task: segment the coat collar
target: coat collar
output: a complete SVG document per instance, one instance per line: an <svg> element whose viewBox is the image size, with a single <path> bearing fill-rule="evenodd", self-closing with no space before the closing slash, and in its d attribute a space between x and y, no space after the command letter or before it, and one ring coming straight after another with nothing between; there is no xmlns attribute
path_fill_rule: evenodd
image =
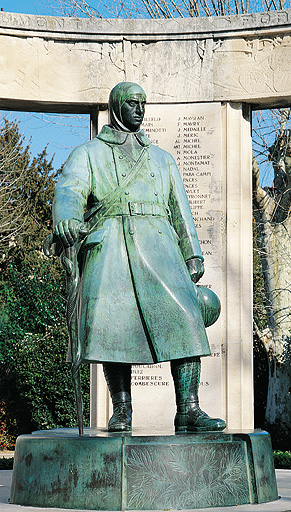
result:
<svg viewBox="0 0 291 512"><path fill-rule="evenodd" d="M128 136L131 132L118 131L108 125L104 125L97 137L97 138L107 143L120 145L124 144ZM151 145L151 143L142 130L137 131L134 135L137 139L141 145L146 147Z"/></svg>

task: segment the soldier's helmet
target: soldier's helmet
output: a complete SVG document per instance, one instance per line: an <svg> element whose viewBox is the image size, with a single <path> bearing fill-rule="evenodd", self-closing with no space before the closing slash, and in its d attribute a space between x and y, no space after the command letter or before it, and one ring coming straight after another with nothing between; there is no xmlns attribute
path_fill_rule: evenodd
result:
<svg viewBox="0 0 291 512"><path fill-rule="evenodd" d="M125 126L122 117L121 109L123 104L127 101L134 98L145 103L146 99L146 95L144 91L141 86L132 82L122 82L118 84L111 90L109 98L109 105L108 103L109 111L110 123L115 129L128 131Z"/></svg>
<svg viewBox="0 0 291 512"><path fill-rule="evenodd" d="M204 322L206 328L214 323L215 323L219 316L220 315L221 307L220 301L216 294L213 291L206 287L201 285L195 285L194 288L196 288L197 296L202 315Z"/></svg>

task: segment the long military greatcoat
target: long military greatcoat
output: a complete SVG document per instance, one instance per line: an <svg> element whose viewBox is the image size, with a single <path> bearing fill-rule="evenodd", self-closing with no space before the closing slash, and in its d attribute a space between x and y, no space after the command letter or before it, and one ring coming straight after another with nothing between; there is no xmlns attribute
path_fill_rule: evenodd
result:
<svg viewBox="0 0 291 512"><path fill-rule="evenodd" d="M106 125L95 139L76 148L69 157L56 188L53 210L55 224L62 220L73 218L83 221L86 204L96 204L125 180L134 166L134 162L122 148L126 137L136 137L144 150L143 162L140 171L133 182L124 189L112 207L88 236L83 244L80 295L80 337L83 361L96 362L150 363L200 355L209 355L210 351L203 320L197 297L197 287L191 280L185 261L195 257L203 259L184 186L173 157L165 151L151 144L142 131L136 134L117 131Z"/></svg>

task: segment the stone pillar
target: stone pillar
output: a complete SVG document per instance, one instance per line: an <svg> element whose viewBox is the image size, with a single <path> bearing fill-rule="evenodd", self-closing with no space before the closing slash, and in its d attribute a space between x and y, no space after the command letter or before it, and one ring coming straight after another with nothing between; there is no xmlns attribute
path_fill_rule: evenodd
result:
<svg viewBox="0 0 291 512"><path fill-rule="evenodd" d="M252 324L252 177L251 169L252 161L250 110L246 105L235 103L227 103L222 105L223 142L223 156L226 222L225 267L225 298L226 302L225 315L225 376L226 420L229 428L238 429L253 428L253 351Z"/></svg>
<svg viewBox="0 0 291 512"><path fill-rule="evenodd" d="M241 103L212 103L169 105L147 105L143 128L153 143L168 151L175 157L185 185L205 260L205 273L200 283L213 289L220 298L222 305L221 317L216 324L207 329L212 353L211 357L203 358L200 389L200 401L202 407L208 414L226 418L228 428L240 430L253 427L253 378L252 355L252 225L251 192L251 139L249 109ZM133 426L152 428L156 425L161 429L172 428L175 410L174 389L168 363L154 365L134 366L132 370ZM111 412L111 407L101 365L92 365L91 396L91 426L105 427ZM100 113L104 119L98 123L100 127L106 122L104 113Z"/></svg>

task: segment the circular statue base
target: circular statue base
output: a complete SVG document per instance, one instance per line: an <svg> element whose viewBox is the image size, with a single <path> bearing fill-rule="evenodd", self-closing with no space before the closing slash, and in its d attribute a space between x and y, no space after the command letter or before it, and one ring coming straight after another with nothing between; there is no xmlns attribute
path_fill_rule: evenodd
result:
<svg viewBox="0 0 291 512"><path fill-rule="evenodd" d="M134 431L126 434L110 434L99 429L85 429L85 436L79 437L76 429L55 429L21 436L17 438L10 503L37 507L76 508L92 510L143 510L190 509L266 502L278 499L270 437L265 431L251 431L239 433L228 431L217 433L190 434L158 433Z"/></svg>

